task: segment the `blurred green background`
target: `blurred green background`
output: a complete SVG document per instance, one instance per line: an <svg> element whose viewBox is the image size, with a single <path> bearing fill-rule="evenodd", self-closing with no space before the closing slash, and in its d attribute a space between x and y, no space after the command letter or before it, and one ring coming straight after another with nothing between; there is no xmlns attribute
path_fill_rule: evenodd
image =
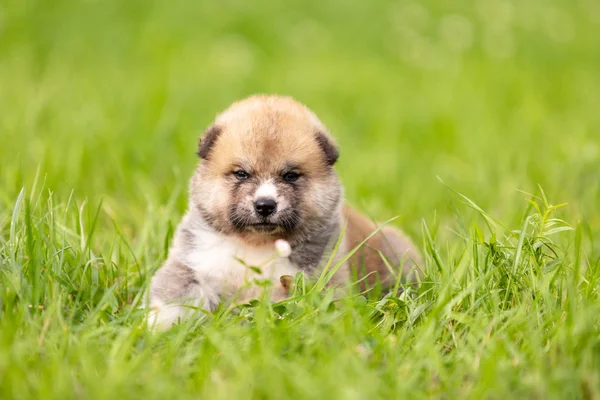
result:
<svg viewBox="0 0 600 400"><path fill-rule="evenodd" d="M519 220L526 195L518 191L536 192L539 183L553 202L569 202L569 222L582 218L596 227L599 221L600 156L600 3L596 0L558 1L554 0L398 1L178 1L46 1L8 0L0 5L0 206L11 208L22 185L30 188L36 181L65 201L73 189L75 198L96 204L101 198L107 215L133 237L145 218L168 218L175 222L186 205L186 184L194 166L197 139L215 115L232 102L255 92L292 95L314 110L339 140L343 154L338 167L350 201L376 218L398 217L411 233L419 234L421 218L438 225L454 217L452 199L437 178L467 195L499 218ZM177 212L166 216L155 212L174 198Z"/></svg>

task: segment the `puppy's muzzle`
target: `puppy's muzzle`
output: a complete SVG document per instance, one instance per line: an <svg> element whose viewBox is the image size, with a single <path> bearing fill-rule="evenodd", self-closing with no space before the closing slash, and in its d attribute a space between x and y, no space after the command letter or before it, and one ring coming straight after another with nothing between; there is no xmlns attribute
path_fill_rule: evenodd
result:
<svg viewBox="0 0 600 400"><path fill-rule="evenodd" d="M276 212L277 207L277 203L274 199L270 198L263 197L257 199L254 203L254 208L257 214L265 218L271 215Z"/></svg>

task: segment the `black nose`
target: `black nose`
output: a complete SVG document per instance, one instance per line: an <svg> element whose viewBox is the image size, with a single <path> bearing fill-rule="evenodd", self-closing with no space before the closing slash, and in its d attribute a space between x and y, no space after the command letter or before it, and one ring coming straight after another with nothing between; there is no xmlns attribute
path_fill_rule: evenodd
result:
<svg viewBox="0 0 600 400"><path fill-rule="evenodd" d="M254 206L255 209L258 214L264 217L267 217L275 212L277 207L277 204L275 200L270 198L260 198L255 201Z"/></svg>

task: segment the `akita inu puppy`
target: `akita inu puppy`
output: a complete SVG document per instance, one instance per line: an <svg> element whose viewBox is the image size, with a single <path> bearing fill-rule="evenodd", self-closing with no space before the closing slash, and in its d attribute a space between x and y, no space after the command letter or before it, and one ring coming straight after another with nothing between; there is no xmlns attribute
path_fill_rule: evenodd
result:
<svg viewBox="0 0 600 400"><path fill-rule="evenodd" d="M286 296L286 285L279 284L280 278L302 272L311 278L320 274L345 226L341 244L334 256L335 263L377 229L376 224L343 203L343 187L333 167L339 156L338 148L325 126L308 108L291 98L259 95L235 103L219 115L200 140L198 154L201 159L191 180L189 208L175 234L168 258L152 279L149 299L152 310L149 323L162 330L187 316L191 305L213 311L222 299L244 300L257 296L264 287L249 285L254 279L270 279L277 283L271 289L271 297L276 301ZM366 277L362 284L367 286L379 281L385 286L395 281L381 255L385 257L389 264L400 270L405 280L415 279L420 258L419 251L407 236L392 227L385 227L377 233L338 270L330 284L339 285L350 282L352 265L357 267L359 278ZM278 240L287 242L292 250L286 257L276 257L274 243Z"/></svg>

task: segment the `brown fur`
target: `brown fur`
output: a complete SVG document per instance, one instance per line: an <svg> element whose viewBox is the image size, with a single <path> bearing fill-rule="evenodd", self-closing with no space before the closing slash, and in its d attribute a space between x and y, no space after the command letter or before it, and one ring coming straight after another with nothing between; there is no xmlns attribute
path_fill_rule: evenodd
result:
<svg viewBox="0 0 600 400"><path fill-rule="evenodd" d="M393 270L400 271L404 281L410 281L418 278L419 272L418 267L422 262L421 257L415 245L405 234L391 226L379 226L349 206L344 206L344 213L347 223L345 235L347 239L347 250L351 251L365 239L379 228L381 229L374 235L361 247L354 253L350 260L350 267L355 268L359 279L365 278L360 285L362 289L373 286L379 281L384 288L394 284L396 279L390 272L390 266Z"/></svg>

